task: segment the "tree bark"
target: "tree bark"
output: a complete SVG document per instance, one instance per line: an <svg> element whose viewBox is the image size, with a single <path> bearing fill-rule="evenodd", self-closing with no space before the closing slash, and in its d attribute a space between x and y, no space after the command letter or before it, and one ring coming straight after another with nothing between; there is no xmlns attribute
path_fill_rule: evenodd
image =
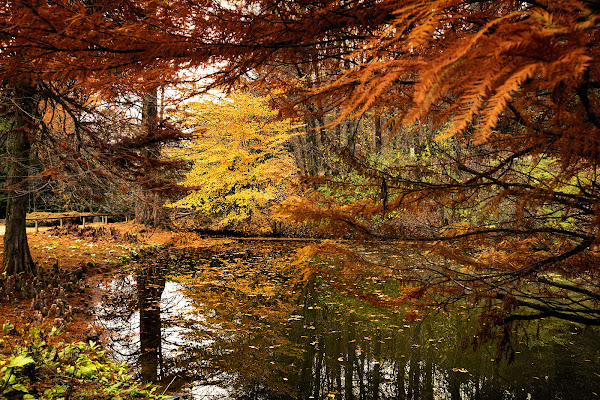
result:
<svg viewBox="0 0 600 400"><path fill-rule="evenodd" d="M36 267L31 255L28 244L26 230L26 217L28 202L27 180L29 176L30 142L30 136L35 128L34 118L36 105L34 88L26 85L21 85L13 89L12 98L15 110L12 128L9 133L8 148L8 193L6 223L6 229L4 237L3 271L8 275L14 275L21 272L30 273L36 273Z"/></svg>
<svg viewBox="0 0 600 400"><path fill-rule="evenodd" d="M346 123L347 145L351 155L355 157L356 151L356 146L358 127L358 122L354 120L347 120Z"/></svg>
<svg viewBox="0 0 600 400"><path fill-rule="evenodd" d="M315 176L319 175L320 167L320 151L317 139L318 132L317 131L317 125L315 117L309 117L305 120L306 122L306 131L308 150L307 148L308 158L308 171L310 175Z"/></svg>
<svg viewBox="0 0 600 400"><path fill-rule="evenodd" d="M165 224L165 214L163 206L163 200L159 194L147 189L141 188L140 200L136 203L135 210L135 222L150 226L155 227ZM142 125L146 135L151 136L156 135L158 126L158 88L152 88L142 96ZM160 145L145 149L148 157L153 157L152 153L156 153L160 152Z"/></svg>
<svg viewBox="0 0 600 400"><path fill-rule="evenodd" d="M382 136L381 117L380 115L376 115L374 121L374 131L375 135L374 139L374 152L377 156L381 153L382 145Z"/></svg>

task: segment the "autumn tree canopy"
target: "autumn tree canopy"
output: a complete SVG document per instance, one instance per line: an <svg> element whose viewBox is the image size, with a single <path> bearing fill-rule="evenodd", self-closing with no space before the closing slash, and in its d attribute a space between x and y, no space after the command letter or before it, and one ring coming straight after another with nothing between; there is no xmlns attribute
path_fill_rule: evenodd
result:
<svg viewBox="0 0 600 400"><path fill-rule="evenodd" d="M7 130L10 140L7 221L7 232L5 239L4 270L10 273L33 270L25 233L26 193L25 187L31 172L27 162L32 146L42 143L59 149L59 155L80 154L84 136L96 150L93 157L102 168L95 167L76 156L74 162L84 164L83 170L96 172L113 164L133 173L133 178L150 188L161 189L169 183L148 174L148 170L167 166L159 157L149 157L148 147L175 138L180 134L157 122L158 129L146 129L146 134L126 133L120 137L99 135L88 124L108 102L118 102L133 92L143 98L158 87L188 79L181 71L197 71L209 65L210 85L233 84L247 72L259 66L296 65L295 56L315 46L303 43L310 37L324 37L324 33L338 29L360 16L359 24L375 24L363 10L336 5L331 11L351 11L347 16L340 14L342 26L331 25L327 14L320 18L302 18L321 9L308 2L291 5L280 2L241 2L233 5L212 1L189 2L123 1L103 0L91 2L49 1L17 1L4 2L0 10L0 79L3 83L4 115L13 125ZM48 100L65 116L57 139L40 133L55 133L44 122L39 105ZM41 173L52 177L53 170L45 170ZM343 29L352 37L351 27Z"/></svg>
<svg viewBox="0 0 600 400"><path fill-rule="evenodd" d="M185 103L173 113L172 120L182 125L184 130L194 134L194 138L180 148L171 150L173 157L190 161L194 164L182 183L193 190L187 195L170 205L175 208L185 209L200 215L207 221L203 226L219 230L235 229L241 226L251 234L276 233L278 224L271 211L272 206L284 200L292 193L297 173L292 155L287 148L288 142L294 135L295 126L289 119L277 120L277 111L269 106L268 98L252 93L239 92L225 97L214 96L205 100Z"/></svg>
<svg viewBox="0 0 600 400"><path fill-rule="evenodd" d="M249 82L278 90L276 100L283 116L302 120L308 128L306 145L328 147L361 177L347 180L315 151L306 170L312 196L281 208L291 218L329 224L331 234L377 238L398 237L421 245L453 262L424 264L420 270L405 270L393 265L379 265L386 270L400 271L406 286L406 301L443 305L464 297L487 300L489 315L503 323L518 318L554 316L587 323L600 322L597 245L600 221L598 163L600 159L598 5L590 1L488 1L442 0L433 2L401 1L314 2L250 1L230 3L210 2L100 1L92 2L9 2L2 6L0 24L0 74L8 100L5 114L17 122L11 132L35 142L41 133L36 115L42 94L49 88L60 108L80 114L96 104L88 99L117 100L127 93L142 93L158 86L183 80L180 70L193 71L210 64L211 85ZM142 152L127 152L174 136L165 123L152 135L105 137L95 143L117 162L130 154L122 166L145 171ZM381 151L381 141L419 144L394 149L401 155L386 163L368 153ZM375 146L356 147L356 133L368 118L377 132ZM427 215L428 229L411 229L401 218ZM348 127L345 141L331 139L342 123ZM520 305L537 311L533 314L513 314ZM73 118L78 128L87 128L88 118ZM339 195L354 186L353 196ZM92 130L88 137L99 138Z"/></svg>
<svg viewBox="0 0 600 400"><path fill-rule="evenodd" d="M597 324L599 320L598 254L595 250L599 233L598 163L600 159L598 9L594 3L573 1L561 2L486 2L444 1L429 3L399 2L392 21L383 25L351 57L359 63L340 72L310 92L311 96L343 107L342 117L358 117L371 110L396 110L388 123L394 135L416 135L425 128L429 130L429 157L410 158L386 167L359 156L347 158L380 195L347 203L315 198L287 207L288 214L299 219L328 220L333 230L352 230L367 237L396 236L416 243L427 244L429 250L455 261L452 265L429 263L416 271L402 270L403 279L410 281L406 298L441 305L463 296L490 299L490 312L498 322L553 315L575 321ZM394 224L394 214L434 214L435 228L416 233ZM511 316L519 305L535 310L534 314ZM366 223L382 215L389 216L376 226ZM325 180L330 187L337 182Z"/></svg>

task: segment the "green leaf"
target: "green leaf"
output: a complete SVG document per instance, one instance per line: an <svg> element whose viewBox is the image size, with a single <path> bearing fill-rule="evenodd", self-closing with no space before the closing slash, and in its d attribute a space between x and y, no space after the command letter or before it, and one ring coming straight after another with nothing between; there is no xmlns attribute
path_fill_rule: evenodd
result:
<svg viewBox="0 0 600 400"><path fill-rule="evenodd" d="M89 378L96 376L98 372L97 368L94 364L94 363L89 360L86 360L80 367L80 373L85 376Z"/></svg>
<svg viewBox="0 0 600 400"><path fill-rule="evenodd" d="M30 364L35 362L34 359L28 356L27 356L20 355L15 357L11 358L10 362L9 367L23 367Z"/></svg>
<svg viewBox="0 0 600 400"><path fill-rule="evenodd" d="M6 333L14 329L14 325L13 325L9 322L7 322L3 324L3 332Z"/></svg>
<svg viewBox="0 0 600 400"><path fill-rule="evenodd" d="M18 383L11 386L11 389L15 391L18 391L28 393L28 389L22 384Z"/></svg>
<svg viewBox="0 0 600 400"><path fill-rule="evenodd" d="M68 387L69 386L56 384L53 389L55 393L60 394L64 393L67 391Z"/></svg>

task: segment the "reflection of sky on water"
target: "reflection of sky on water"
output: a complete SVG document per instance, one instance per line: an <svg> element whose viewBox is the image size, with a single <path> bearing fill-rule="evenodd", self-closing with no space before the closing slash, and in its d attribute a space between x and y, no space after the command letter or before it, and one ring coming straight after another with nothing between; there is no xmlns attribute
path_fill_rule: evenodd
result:
<svg viewBox="0 0 600 400"><path fill-rule="evenodd" d="M193 307L189 298L183 294L183 286L179 283L166 280L160 301L161 335L162 341L161 345L162 357L176 359L184 354L186 347L209 347L214 343L214 339L204 339L191 343L190 339L194 330L213 332L215 327L205 325L206 318ZM104 329L106 336L105 344L112 353L114 360L135 366L140 350L140 312L137 308L128 313L122 313L120 318L113 318L114 306L101 303L95 306L96 324ZM189 389L189 399L230 399L230 389L209 382L211 381L224 382L231 380L232 376L226 373L221 373L211 378L204 385L200 372L198 382L194 382ZM135 297L136 279L132 274L106 283L102 287L109 292L119 292L125 295L127 290Z"/></svg>
<svg viewBox="0 0 600 400"><path fill-rule="evenodd" d="M231 399L231 395L232 389L223 387L218 385L204 384L193 383L189 389L189 393L187 397L194 400L202 400L207 399L222 400ZM222 379L227 379L231 377L227 374L223 374Z"/></svg>
<svg viewBox="0 0 600 400"><path fill-rule="evenodd" d="M139 312L136 308L132 311L126 308L124 311L114 309L120 305L107 304L101 301L95 308L93 312L96 317L94 323L103 329L103 336L105 336L105 341L115 360L121 362L130 362L132 357L138 350L134 344L135 342L139 348ZM100 287L108 293L112 293L118 291L125 295L129 294L135 300L135 279L131 274L120 279L104 282ZM126 307L127 306L121 303L121 306ZM127 292L121 291L125 288ZM118 317L114 316L119 313Z"/></svg>

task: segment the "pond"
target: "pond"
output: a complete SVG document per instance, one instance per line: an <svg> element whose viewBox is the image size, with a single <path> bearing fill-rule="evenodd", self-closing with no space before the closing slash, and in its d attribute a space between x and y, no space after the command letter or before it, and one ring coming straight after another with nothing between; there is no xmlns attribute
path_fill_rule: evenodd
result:
<svg viewBox="0 0 600 400"><path fill-rule="evenodd" d="M324 277L312 276L300 280L294 253L306 244L300 241L230 240L207 248L168 249L140 259L129 274L118 277L105 285L106 295L96 309L98 322L109 333L103 342L116 358L133 365L142 380L158 382L169 393L178 393L186 399L547 399L594 399L600 394L600 332L596 329L551 319L528 323L514 346L514 361L499 360L495 343L471 348L469 337L477 322L477 311L458 306L450 313L438 313L416 321L406 322L403 312L377 307L334 289Z"/></svg>

